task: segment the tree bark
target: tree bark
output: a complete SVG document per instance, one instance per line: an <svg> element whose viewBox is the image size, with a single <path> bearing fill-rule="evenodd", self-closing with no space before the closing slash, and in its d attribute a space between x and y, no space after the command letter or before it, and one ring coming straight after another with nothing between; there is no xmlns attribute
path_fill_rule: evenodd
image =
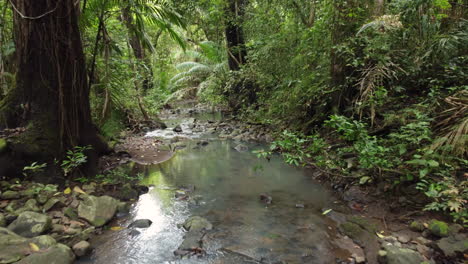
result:
<svg viewBox="0 0 468 264"><path fill-rule="evenodd" d="M228 62L230 70L234 71L238 71L240 69L241 65L245 64L246 60L247 52L246 52L244 35L242 25L243 18L245 11L245 7L247 4L246 0L228 0L227 11L226 9L227 15L225 34L226 36L228 55Z"/></svg>
<svg viewBox="0 0 468 264"><path fill-rule="evenodd" d="M100 140L97 131L92 122L89 100L89 89L82 45L77 20L77 13L74 0L13 0L14 9L15 39L18 70L16 87L2 103L0 110L7 125L11 127L22 126L27 126L26 132L21 135L18 141L18 145L23 145L23 150L36 158L49 161L55 159L61 160L65 152L72 147L91 145L94 149L88 153L88 162L85 168L89 170L96 167L98 154L107 150L107 146Z"/></svg>

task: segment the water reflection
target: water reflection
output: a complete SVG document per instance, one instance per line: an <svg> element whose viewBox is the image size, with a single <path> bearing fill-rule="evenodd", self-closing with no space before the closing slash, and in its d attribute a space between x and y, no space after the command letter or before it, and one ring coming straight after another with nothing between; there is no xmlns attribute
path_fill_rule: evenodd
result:
<svg viewBox="0 0 468 264"><path fill-rule="evenodd" d="M223 255L215 252L222 247L257 259L272 260L284 260L293 263L329 263L332 259L329 229L320 212L329 202L330 196L322 187L312 181L307 170L286 165L279 157L274 157L270 162L256 158L250 151L241 153L234 150L235 142L227 141L213 141L206 147L194 149L195 145L190 143L186 150L178 152L176 156L166 163L142 168L147 176L143 183L153 186L148 194L142 195L132 211L132 217L123 224L128 225L133 219L150 219L153 223L150 228L139 230L141 234L131 237L128 230L109 233L101 237L95 252L89 263L222 263ZM201 215L210 220L215 226L215 230L207 235L205 245L209 251L209 256L203 259L177 261L172 253L182 243L183 231L176 227L191 215ZM203 203L195 203L188 201L175 201L174 192L178 187L194 185L196 190L190 196L200 195ZM268 206L258 200L261 193L267 193L273 197L273 203ZM303 203L306 208L296 208L296 203ZM251 144L250 148L258 147Z"/></svg>

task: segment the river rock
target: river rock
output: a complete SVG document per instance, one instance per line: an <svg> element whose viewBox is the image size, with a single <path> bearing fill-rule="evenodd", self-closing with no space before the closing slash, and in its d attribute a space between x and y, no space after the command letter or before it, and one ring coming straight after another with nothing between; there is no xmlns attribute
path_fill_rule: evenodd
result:
<svg viewBox="0 0 468 264"><path fill-rule="evenodd" d="M388 243L383 246L384 250L379 252L379 262L383 264L420 264L424 262L424 258L417 252L413 250L406 248L401 248Z"/></svg>
<svg viewBox="0 0 468 264"><path fill-rule="evenodd" d="M355 259L356 263L365 263L366 259L363 249L354 243L349 237L345 236L346 237L342 237L337 240L336 241L336 245L337 245L342 249L346 250L350 252L352 257Z"/></svg>
<svg viewBox="0 0 468 264"><path fill-rule="evenodd" d="M8 226L8 229L14 232L19 235L26 237L32 237L37 236L47 231L51 226L51 219L49 216L41 214L34 212L22 212L15 221Z"/></svg>
<svg viewBox="0 0 468 264"><path fill-rule="evenodd" d="M449 234L449 228L448 224L442 221L432 220L429 224L429 229L432 235L434 235L438 237L447 237Z"/></svg>
<svg viewBox="0 0 468 264"><path fill-rule="evenodd" d="M115 214L117 209L118 201L111 197L107 196L95 197L97 196L86 195L83 200L78 207L78 216L88 221L94 226L99 227L104 225L113 218Z"/></svg>
<svg viewBox="0 0 468 264"><path fill-rule="evenodd" d="M67 207L63 209L63 212L65 216L73 220L77 220L78 219L78 215L76 211L77 210L71 207Z"/></svg>
<svg viewBox="0 0 468 264"><path fill-rule="evenodd" d="M19 215L20 214L27 211L36 212L40 212L41 210L38 206L38 204L36 200L34 199L29 199L25 204L25 206L15 211L15 214Z"/></svg>
<svg viewBox="0 0 468 264"><path fill-rule="evenodd" d="M411 221L410 228L411 230L417 232L423 232L425 229L425 227L423 223L419 221L413 221L412 223Z"/></svg>
<svg viewBox="0 0 468 264"><path fill-rule="evenodd" d="M77 257L81 257L87 255L91 250L91 246L89 242L85 241L80 241L82 242L79 242L72 247L73 251Z"/></svg>
<svg viewBox="0 0 468 264"><path fill-rule="evenodd" d="M21 261L17 263L31 263L37 264L46 263L50 264L59 263L57 264L66 263L72 263L71 261L65 262L55 261L51 258L47 258L47 260L42 261L45 256L39 256L29 257L27 256L40 255L54 250L53 248L59 245L53 237L45 235L39 236L30 239L20 236L5 228L0 228L0 263L11 263ZM33 249L31 245L34 245L39 250ZM57 257L59 260L63 255ZM24 258L25 260L19 261ZM64 246L62 245L58 247Z"/></svg>
<svg viewBox="0 0 468 264"><path fill-rule="evenodd" d="M43 251L39 251L30 255L18 262L18 264L71 264L75 261L75 256L70 248L62 244L57 244Z"/></svg>
<svg viewBox="0 0 468 264"><path fill-rule="evenodd" d="M53 208L53 207L61 201L58 198L54 197L53 197L51 198L44 204L43 208L43 212L46 212Z"/></svg>
<svg viewBox="0 0 468 264"><path fill-rule="evenodd" d="M0 227L5 227L7 224L6 218L4 214L0 213Z"/></svg>
<svg viewBox="0 0 468 264"><path fill-rule="evenodd" d="M183 227L188 231L208 230L211 230L213 226L212 225L208 220L202 217L198 216L194 216L189 218L184 222Z"/></svg>
<svg viewBox="0 0 468 264"><path fill-rule="evenodd" d="M239 152L244 152L248 151L249 148L247 146L243 144L238 144L234 149L238 151Z"/></svg>
<svg viewBox="0 0 468 264"><path fill-rule="evenodd" d="M138 191L129 183L127 183L120 187L118 194L117 192L116 196L117 199L128 201L132 199L137 199L139 195Z"/></svg>
<svg viewBox="0 0 468 264"><path fill-rule="evenodd" d="M172 131L179 133L183 132L182 131L182 129L180 125L178 125L172 129L174 130Z"/></svg>
<svg viewBox="0 0 468 264"><path fill-rule="evenodd" d="M191 231L186 234L182 243L179 247L178 249L181 250L190 250L196 248L201 248L202 246L202 239L203 235L201 232L195 231Z"/></svg>
<svg viewBox="0 0 468 264"><path fill-rule="evenodd" d="M458 253L462 254L467 252L468 250L468 236L465 234L456 234L450 236L446 238L443 238L436 242L435 246L447 256L450 257L455 257Z"/></svg>
<svg viewBox="0 0 468 264"><path fill-rule="evenodd" d="M128 226L130 227L128 228L147 228L151 226L152 222L151 220L147 219L140 219L136 220Z"/></svg>
<svg viewBox="0 0 468 264"><path fill-rule="evenodd" d="M352 186L352 187L345 191L343 195L343 199L346 201L350 202L351 201L363 203L367 203L368 201L368 195L357 186Z"/></svg>
<svg viewBox="0 0 468 264"><path fill-rule="evenodd" d="M4 200L8 200L19 199L21 196L19 192L9 190L2 193L1 198Z"/></svg>

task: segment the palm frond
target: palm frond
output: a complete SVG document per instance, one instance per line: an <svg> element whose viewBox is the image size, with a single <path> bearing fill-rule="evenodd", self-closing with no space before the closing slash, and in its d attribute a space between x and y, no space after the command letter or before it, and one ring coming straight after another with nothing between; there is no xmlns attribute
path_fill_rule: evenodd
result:
<svg viewBox="0 0 468 264"><path fill-rule="evenodd" d="M467 147L468 139L468 90L464 90L459 92L452 96L445 98L445 102L448 109L442 112L437 118L437 122L435 125L436 130L441 135L432 146L433 150L441 149L444 147L448 147L449 153L462 157L466 155L468 151Z"/></svg>

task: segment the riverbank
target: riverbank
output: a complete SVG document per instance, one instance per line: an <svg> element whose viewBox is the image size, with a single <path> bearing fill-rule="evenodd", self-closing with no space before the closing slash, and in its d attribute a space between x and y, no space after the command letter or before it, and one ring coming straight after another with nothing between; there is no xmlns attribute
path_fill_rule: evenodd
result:
<svg viewBox="0 0 468 264"><path fill-rule="evenodd" d="M145 189L134 184L140 179L151 177L152 165L165 161L154 172L160 180L176 176L181 179L167 186L159 181L147 182L153 194L178 208L170 214L184 212L168 226L173 234L164 254L186 261L194 258L209 261L215 259L237 263L324 263L330 259L339 263L435 263L463 263L466 250L466 234L461 226L436 221L433 216L401 205L416 195L409 188L407 195L396 198L394 193L378 193L376 188L338 185L327 177L326 172L312 168L304 168L304 176L291 176L297 168L281 164L279 157L272 157L276 165L264 159L257 159L250 151L267 147L263 143L273 141L275 130L258 124L249 124L218 114L206 114L207 109L198 107L181 110L169 110L162 116L170 128L139 135L124 135L114 155L102 158L104 176L99 179L102 184L93 183L92 179L85 183L76 183L60 191L57 185L43 185L15 180L2 183L0 217L8 228L0 232L7 242L0 245L0 255L12 262L22 259L26 262L36 258L59 258L68 263L76 256L85 256L85 263L95 263L96 252L86 258L93 246L99 255L105 250L114 252L112 247L98 248L109 241L133 239L133 244L154 232L146 226L131 227L134 220L152 220L138 213L148 199L154 200ZM233 170L232 176L253 175L244 179L226 183L223 177L204 186L205 182L189 178L212 166L203 158L197 163L189 162L195 157L205 157L213 162L233 156L243 162L231 164L229 159L217 174L232 166L243 166L246 170ZM224 196L223 184L240 191L250 185L254 189L216 210L208 210L205 204ZM332 195L330 201L309 197L319 180ZM254 222L259 234L255 235L244 229L252 215L266 214L265 222ZM125 164L133 169L135 163L141 163L148 172L136 178L133 171L111 172ZM301 181L291 186L289 191L282 184L271 189L258 187L276 181L294 181L295 177ZM37 223L26 219L44 219L40 233L28 234ZM122 185L111 180L130 174L134 182ZM193 230L189 224L195 215L186 215L184 211L201 214ZM268 177L252 185L256 170ZM299 250L291 252L291 243L298 243ZM99 212L106 216L87 215L86 212ZM238 240L227 243L227 236ZM284 171L276 177L270 178L278 171ZM169 158L159 159L164 152ZM303 197L287 198L302 193ZM17 247L19 251L10 251L10 247ZM212 194L214 188L219 188L219 192ZM136 201L141 193L145 193L140 200ZM181 171L181 166L186 167L187 172ZM248 233L251 237L242 243ZM162 224L154 221L155 228ZM258 251L245 250L258 247ZM165 215L163 206L159 213ZM328 254L321 255L320 249ZM287 225L286 229L277 227Z"/></svg>

